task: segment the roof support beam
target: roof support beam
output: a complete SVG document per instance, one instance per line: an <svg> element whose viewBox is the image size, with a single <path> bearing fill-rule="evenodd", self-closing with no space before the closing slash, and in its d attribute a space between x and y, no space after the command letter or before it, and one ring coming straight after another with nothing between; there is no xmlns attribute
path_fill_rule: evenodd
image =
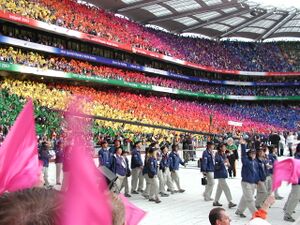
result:
<svg viewBox="0 0 300 225"><path fill-rule="evenodd" d="M273 13L273 10L272 12L266 13L261 15L254 19L250 18L251 19L244 23L243 23L238 26L234 28L229 30L223 34L219 36L221 37L220 38L226 37L227 36L240 30L245 27L249 26L251 24L263 19L267 17Z"/></svg>
<svg viewBox="0 0 300 225"><path fill-rule="evenodd" d="M221 20L225 20L231 18L235 16L238 16L245 13L245 12L249 12L249 9L245 9L241 11L236 12L238 13L229 14L231 15L224 14L227 15L227 16L222 15L216 18L217 19L211 19L213 20L203 23L202 23L198 25L193 26L186 29L182 30L182 34L184 32L189 32L204 26L212 24L220 21Z"/></svg>
<svg viewBox="0 0 300 225"><path fill-rule="evenodd" d="M262 40L263 40L267 38L271 35L277 30L293 18L296 14L297 10L296 9L293 13L287 14L288 15L279 22L274 25L276 26L272 26L274 27L270 29L266 32L256 39L259 40L257 39Z"/></svg>
<svg viewBox="0 0 300 225"><path fill-rule="evenodd" d="M155 0L153 1L146 1L146 2L144 1L140 3L137 3L131 6L126 7L118 9L117 12L120 13L125 12L130 10L139 9L139 8L147 6L152 5L159 3L162 3L168 0Z"/></svg>
<svg viewBox="0 0 300 225"><path fill-rule="evenodd" d="M213 10L214 11L230 7L236 7L240 5L241 4L234 3L230 2L232 3L227 3L225 4L212 6L189 11L188 11L184 13L177 14L173 16L165 16L160 18L147 21L144 22L148 23L157 23L171 20L183 17L188 16L195 14L198 14L211 11Z"/></svg>

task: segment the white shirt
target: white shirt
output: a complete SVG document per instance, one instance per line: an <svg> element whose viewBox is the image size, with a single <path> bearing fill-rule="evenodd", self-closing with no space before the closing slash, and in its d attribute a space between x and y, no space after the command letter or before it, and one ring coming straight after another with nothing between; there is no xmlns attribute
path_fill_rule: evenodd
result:
<svg viewBox="0 0 300 225"><path fill-rule="evenodd" d="M289 135L286 140L288 144L289 143L293 143L295 138L294 139L294 135Z"/></svg>

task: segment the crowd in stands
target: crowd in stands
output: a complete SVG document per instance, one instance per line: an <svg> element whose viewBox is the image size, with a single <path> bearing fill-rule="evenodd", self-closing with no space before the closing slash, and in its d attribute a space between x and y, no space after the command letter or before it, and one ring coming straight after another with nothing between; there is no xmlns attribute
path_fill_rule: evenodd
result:
<svg viewBox="0 0 300 225"><path fill-rule="evenodd" d="M283 42L282 44L281 42L281 47L283 54L283 55L289 64L293 65L295 68L295 69L299 71L300 69L300 56L299 52L300 50L300 46L299 42Z"/></svg>
<svg viewBox="0 0 300 225"><path fill-rule="evenodd" d="M10 94L6 91L3 88L0 92L0 137L4 135L5 136L9 128L14 122L19 113L22 109L23 105L26 101L26 99L13 94ZM35 106L35 115L36 129L38 134L41 135L43 134L50 135L52 131L59 127L61 122L61 118L59 113L49 109L48 107L43 107L37 103Z"/></svg>
<svg viewBox="0 0 300 225"><path fill-rule="evenodd" d="M228 125L228 121L238 121L244 123L240 130L244 132L250 132L269 133L269 131L274 129L278 131L285 130L293 130L297 129L297 121L299 121L299 112L296 107L273 104L271 105L266 104L262 105L247 103L226 103L204 102L190 102L183 100L177 100L167 97L147 96L139 94L118 91L114 89L102 91L87 87L80 86L58 85L46 85L41 83L16 81L17 80L5 80L1 85L1 89L5 90L20 97L25 98L29 97L33 98L38 105L51 109L64 110L66 106L67 99L73 95L88 96L85 106L86 112L92 115L143 123L173 127L206 132L221 133L232 130L232 126ZM111 127L115 130L122 129L137 132L143 131L145 133L157 133L155 129L130 125L124 125L119 123L105 122L105 127ZM98 125L103 123L99 120ZM212 120L212 124L210 127L210 120Z"/></svg>
<svg viewBox="0 0 300 225"><path fill-rule="evenodd" d="M123 52L118 52L113 50L109 51L105 50L104 52L101 47L91 46L87 43L84 43L69 41L49 35L41 34L26 30L13 29L9 26L3 26L1 31L1 24L0 27L0 33L7 36L31 42L38 43L44 45L78 52L82 52L93 55L107 58L119 60L122 62L139 65L162 70L177 74L189 76L193 76L210 79L211 80L234 81L259 82L261 83L266 82L296 82L298 77L292 76L247 76L239 76L237 75L233 76L229 74L211 73L203 71L186 68L176 65L164 62L155 61L149 58L141 57L136 55ZM300 60L299 63L300 66Z"/></svg>
<svg viewBox="0 0 300 225"><path fill-rule="evenodd" d="M39 20L46 22L50 22L55 21L55 17L51 11L42 6L37 4L33 1L26 1L21 0L17 1L5 0L1 0L0 2L1 8L4 8L10 12L21 15L25 17L29 17L34 19Z"/></svg>
<svg viewBox="0 0 300 225"><path fill-rule="evenodd" d="M48 46L79 52L81 52L93 55L117 60L128 63L162 70L177 74L181 74L189 76L193 76L210 79L211 80L221 80L255 82L279 82L296 82L298 77L294 76L243 76L227 74L213 73L187 68L169 63L156 61L146 57L141 57L137 55L119 51L103 49L103 47L99 46L92 45L78 41L76 42L68 40L47 34L36 33L31 30L24 30L24 28L13 28L8 25L3 25L2 28L0 23L0 32L2 35L11 37ZM298 52L291 48L288 51L296 54ZM300 59L298 64L300 65Z"/></svg>
<svg viewBox="0 0 300 225"><path fill-rule="evenodd" d="M269 96L300 96L300 89L296 87L249 87L235 86L213 85L202 83L195 83L169 79L157 76L150 76L141 72L137 72L104 66L93 65L89 63L72 59L70 60L65 58L59 57L44 56L39 53L29 52L23 51L19 49L15 49L12 47L7 48L0 48L0 54L1 52L0 60L2 61L34 67L57 70L79 74L83 74L87 76L101 76L99 77L122 80L129 82L134 82L161 86L171 88L186 90L194 92L199 92L207 94L232 95Z"/></svg>
<svg viewBox="0 0 300 225"><path fill-rule="evenodd" d="M293 71L297 68L295 64L297 60L294 59L295 54L290 55L284 48L285 44L275 43L255 43L233 42L225 41L219 42L203 39L177 36L172 34L147 28L125 19L117 17L110 13L106 12L102 9L77 3L76 1L68 0L61 1L57 0L31 0L33 1L24 0L20 1L11 0L0 3L0 9L19 14L51 23L64 27L93 35L110 40L130 45L139 48L167 55L206 66L208 66L219 69L224 69L250 71ZM29 10L25 7L20 6L30 6Z"/></svg>

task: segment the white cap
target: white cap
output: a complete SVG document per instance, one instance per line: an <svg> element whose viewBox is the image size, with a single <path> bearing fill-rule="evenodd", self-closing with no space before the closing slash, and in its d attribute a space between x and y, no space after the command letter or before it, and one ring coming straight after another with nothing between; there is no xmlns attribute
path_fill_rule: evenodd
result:
<svg viewBox="0 0 300 225"><path fill-rule="evenodd" d="M248 224L249 225L272 225L270 223L263 219L259 218L255 218L251 220Z"/></svg>

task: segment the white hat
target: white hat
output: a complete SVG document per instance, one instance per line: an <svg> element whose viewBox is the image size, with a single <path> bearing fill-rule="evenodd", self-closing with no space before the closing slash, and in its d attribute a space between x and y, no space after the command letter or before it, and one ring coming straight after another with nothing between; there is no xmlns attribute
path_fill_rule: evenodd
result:
<svg viewBox="0 0 300 225"><path fill-rule="evenodd" d="M255 218L251 220L248 224L249 225L272 225L270 223L263 219L259 218Z"/></svg>

